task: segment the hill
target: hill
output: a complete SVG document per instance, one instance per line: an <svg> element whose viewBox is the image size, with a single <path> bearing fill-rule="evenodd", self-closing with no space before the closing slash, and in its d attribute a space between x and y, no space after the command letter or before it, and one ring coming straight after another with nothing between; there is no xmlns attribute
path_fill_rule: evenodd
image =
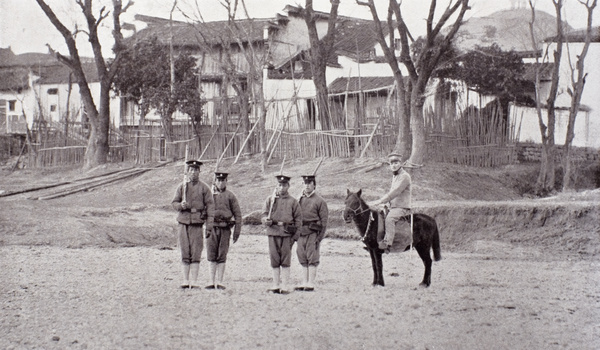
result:
<svg viewBox="0 0 600 350"><path fill-rule="evenodd" d="M531 20L531 9L512 9L493 13L488 16L472 18L462 25L457 36L457 44L460 49L465 50L472 49L475 45L486 46L496 43L504 50L527 51L532 51L529 23ZM534 31L537 41L540 42L546 38L551 37L556 35L556 16L537 10L536 13ZM564 22L564 28L565 32L569 32L573 28Z"/></svg>

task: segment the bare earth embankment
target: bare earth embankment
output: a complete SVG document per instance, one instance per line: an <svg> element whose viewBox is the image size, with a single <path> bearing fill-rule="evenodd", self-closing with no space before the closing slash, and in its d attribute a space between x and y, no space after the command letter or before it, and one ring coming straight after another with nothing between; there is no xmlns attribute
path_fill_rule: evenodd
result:
<svg viewBox="0 0 600 350"><path fill-rule="evenodd" d="M328 237L323 243L317 290L313 293L295 292L286 296L265 293L271 281L266 240L259 226L245 225L240 240L232 247L226 273L227 291L179 290L179 256L174 235L175 215L169 203L181 175L181 164L169 165L92 190L50 200L31 200L50 193L51 189L0 198L0 349L46 349L171 348L232 349L250 348L355 349L374 348L391 349L597 349L600 336L600 191L590 190L544 199L524 199L511 187L522 168L486 170L435 164L413 171L413 196L417 210L435 216L441 231L443 260L434 264L431 288L417 288L424 269L415 251L384 256L386 288L371 288L371 268L367 252L363 250L353 227L343 223L340 216L346 191L362 188L367 200L385 193L390 182L386 167L376 167L373 160L326 159L319 171L317 188L330 205L332 221ZM248 223L272 189L278 164L261 173L256 160L250 159L234 166L225 164L231 174L230 188L237 194ZM116 170L114 165L85 174L78 170L55 172L26 170L1 176L0 191L14 191ZM291 193L300 193L299 175L312 171L318 161L294 161L286 166L286 172L294 176ZM300 268L295 258L291 269L294 282L298 284ZM200 177L210 180L210 162ZM206 280L207 263L202 264L202 278Z"/></svg>

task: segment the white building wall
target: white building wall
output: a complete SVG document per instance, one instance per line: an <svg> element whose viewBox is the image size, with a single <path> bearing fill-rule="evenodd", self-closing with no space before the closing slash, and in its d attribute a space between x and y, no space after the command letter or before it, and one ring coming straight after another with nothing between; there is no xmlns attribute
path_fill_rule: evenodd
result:
<svg viewBox="0 0 600 350"><path fill-rule="evenodd" d="M600 148L600 99L600 70L598 66L600 59L600 43L591 43L586 58L584 68L587 75L586 82L582 96L581 104L589 108L589 112L579 110L575 124L575 136L572 146ZM556 102L556 107L566 109L570 108L571 98L567 91L571 84L571 71L567 54L570 55L572 64L576 63L576 56L581 53L583 43L569 43L569 49L563 48L563 57L561 61L559 81L559 92ZM537 114L535 108L514 108L511 113L515 118L514 122L517 128L520 124L521 129L519 141L530 141L541 144L541 138ZM557 114L555 133L555 141L557 145L564 145L568 118L568 110L559 110ZM543 117L544 123L547 123L547 116L544 110ZM547 94L549 82L542 90Z"/></svg>

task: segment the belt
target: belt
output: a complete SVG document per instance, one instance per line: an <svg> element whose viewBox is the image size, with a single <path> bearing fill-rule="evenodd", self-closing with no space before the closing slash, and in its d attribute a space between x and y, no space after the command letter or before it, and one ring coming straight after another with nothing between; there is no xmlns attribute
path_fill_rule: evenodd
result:
<svg viewBox="0 0 600 350"><path fill-rule="evenodd" d="M272 224L272 225L283 226L289 223L274 221L273 219Z"/></svg>
<svg viewBox="0 0 600 350"><path fill-rule="evenodd" d="M313 220L311 221L303 221L302 224L304 226L310 225L311 223L315 223L319 221L317 220Z"/></svg>
<svg viewBox="0 0 600 350"><path fill-rule="evenodd" d="M192 209L186 209L182 211L185 212L189 212L193 213L202 212L202 210L200 209L190 208Z"/></svg>

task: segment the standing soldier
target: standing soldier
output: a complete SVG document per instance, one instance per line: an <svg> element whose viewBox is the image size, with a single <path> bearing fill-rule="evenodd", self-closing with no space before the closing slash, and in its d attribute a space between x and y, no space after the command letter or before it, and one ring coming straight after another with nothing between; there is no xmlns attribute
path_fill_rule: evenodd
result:
<svg viewBox="0 0 600 350"><path fill-rule="evenodd" d="M283 175L277 175L278 185L273 195L268 198L265 204L262 217L262 222L266 227L266 233L268 236L270 261L273 272L273 286L267 290L275 293L288 294L290 291L289 287L291 256L292 246L295 240L297 229L302 224L302 215L300 207L297 200L288 194L290 177Z"/></svg>
<svg viewBox="0 0 600 350"><path fill-rule="evenodd" d="M237 198L231 191L227 190L227 181L228 173L219 172L215 172L214 181L212 192L215 205L214 228L212 234L207 235L207 259L209 263L210 284L205 289L225 289L222 283L224 274L227 255L228 253L231 235L231 227L234 226L233 239L233 243L236 243L240 235L242 223L242 216L240 207Z"/></svg>
<svg viewBox="0 0 600 350"><path fill-rule="evenodd" d="M173 208L179 212L177 218L178 224L178 238L182 256L183 276L182 288L194 288L199 287L198 280L199 265L203 246L203 237L202 233L204 224L208 236L213 229L214 207L214 202L209 186L199 180L200 166L204 163L194 160L185 162L188 167L183 183L178 186L172 204Z"/></svg>
<svg viewBox="0 0 600 350"><path fill-rule="evenodd" d="M320 243L324 236L328 221L328 208L326 202L315 192L316 186L316 179L314 175L307 175L302 176L305 187L299 201L302 212L302 226L298 229L299 235L298 239L297 252L298 260L302 267L302 284L295 290L306 291L314 291L314 283L316 276L318 266L320 262Z"/></svg>

